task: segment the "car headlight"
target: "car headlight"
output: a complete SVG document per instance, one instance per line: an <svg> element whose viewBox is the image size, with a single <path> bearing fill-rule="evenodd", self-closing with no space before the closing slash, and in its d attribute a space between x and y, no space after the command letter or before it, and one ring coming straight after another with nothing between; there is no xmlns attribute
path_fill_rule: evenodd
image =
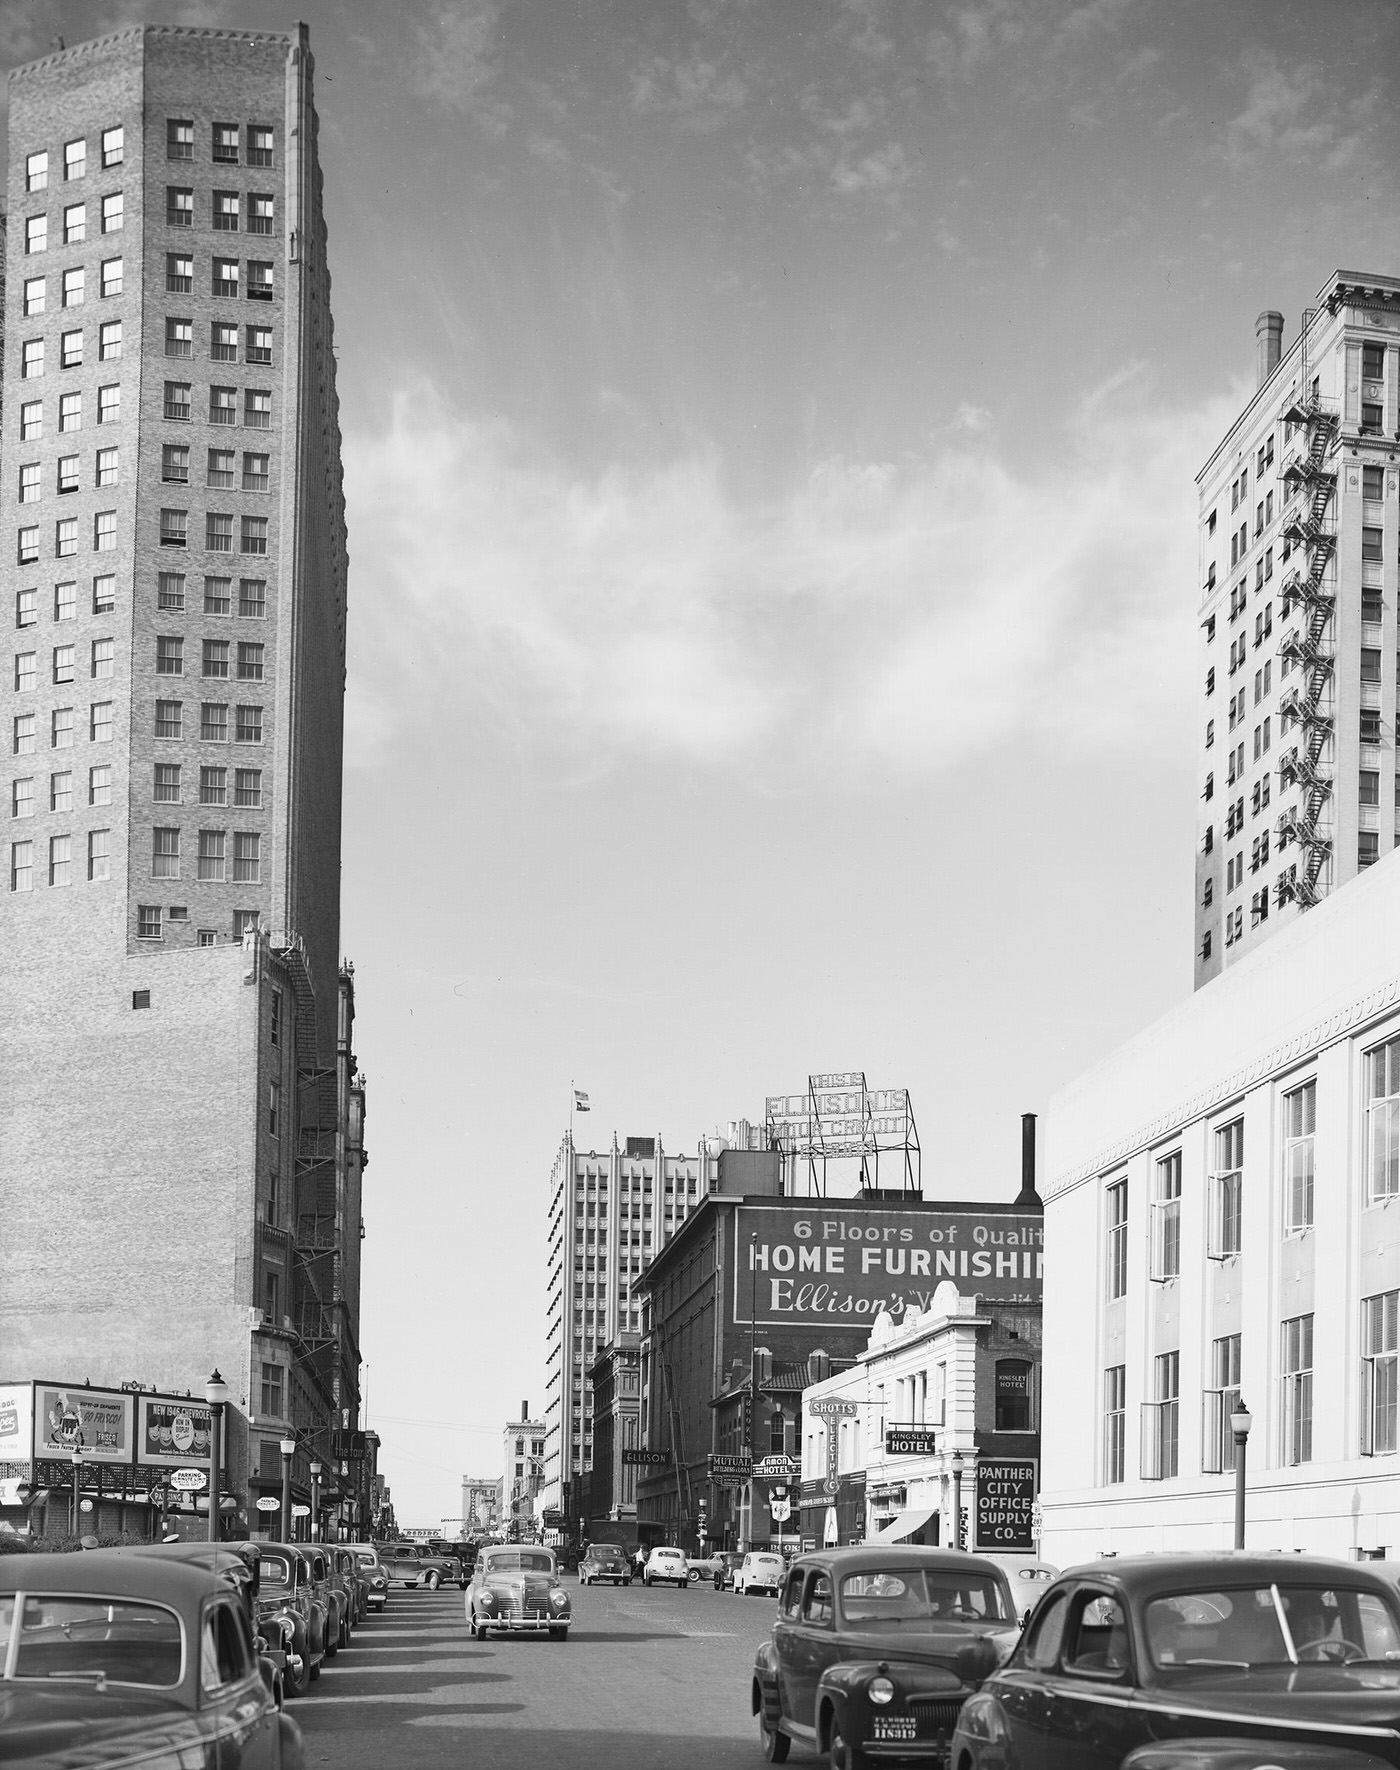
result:
<svg viewBox="0 0 1400 1770"><path fill-rule="evenodd" d="M563 1607L567 1605L568 1601L567 1594L561 1590L556 1590L550 1593L550 1602L557 1607Z"/></svg>
<svg viewBox="0 0 1400 1770"><path fill-rule="evenodd" d="M493 1593L488 1590L482 1592L479 1596L478 1601L484 1609L494 1607L495 1597Z"/></svg>
<svg viewBox="0 0 1400 1770"><path fill-rule="evenodd" d="M895 1695L895 1688L889 1677L877 1676L867 1686L867 1696L872 1703L883 1706L891 1702Z"/></svg>

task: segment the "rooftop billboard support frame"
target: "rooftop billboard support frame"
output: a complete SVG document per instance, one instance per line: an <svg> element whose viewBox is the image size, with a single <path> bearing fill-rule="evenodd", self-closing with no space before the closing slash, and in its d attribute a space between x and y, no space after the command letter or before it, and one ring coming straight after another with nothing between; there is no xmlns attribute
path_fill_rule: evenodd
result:
<svg viewBox="0 0 1400 1770"><path fill-rule="evenodd" d="M910 1197L922 1197L921 1151L909 1093L905 1089L869 1090L864 1072L835 1072L808 1076L806 1096L768 1097L765 1102L765 1128L768 1145L780 1152L781 1190L791 1197L799 1194L799 1176L805 1168L807 1196L828 1197L829 1163L859 1161L860 1189L897 1190ZM888 1158L899 1157L900 1181L898 1189L881 1186L881 1154Z"/></svg>

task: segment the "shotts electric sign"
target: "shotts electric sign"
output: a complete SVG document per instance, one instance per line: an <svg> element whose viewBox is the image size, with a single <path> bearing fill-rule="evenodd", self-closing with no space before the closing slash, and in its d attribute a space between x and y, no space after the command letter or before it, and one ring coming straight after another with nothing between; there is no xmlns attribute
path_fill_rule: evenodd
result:
<svg viewBox="0 0 1400 1770"><path fill-rule="evenodd" d="M1042 1299L1043 1231L1039 1212L913 1211L890 1208L842 1208L841 1201L821 1201L810 1211L797 1212L761 1206L738 1207L733 1304L734 1323L868 1325L883 1306L897 1321L907 1309L927 1310L940 1282L951 1279L964 1297L977 1294L1000 1303L1038 1305Z"/></svg>

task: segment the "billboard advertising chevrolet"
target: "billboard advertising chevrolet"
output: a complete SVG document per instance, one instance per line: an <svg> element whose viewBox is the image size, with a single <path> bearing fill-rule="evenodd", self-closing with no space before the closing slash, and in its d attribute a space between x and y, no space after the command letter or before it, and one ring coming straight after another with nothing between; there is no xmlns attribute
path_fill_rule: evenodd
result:
<svg viewBox="0 0 1400 1770"><path fill-rule="evenodd" d="M738 1207L732 1302L735 1325L868 1325L883 1305L897 1321L907 1308L928 1309L939 1282L952 1279L963 1296L977 1295L1004 1304L1039 1305L1042 1296L1043 1236L1041 1212L963 1208L945 1210L871 1206L849 1200L813 1200L796 1209L757 1205Z"/></svg>

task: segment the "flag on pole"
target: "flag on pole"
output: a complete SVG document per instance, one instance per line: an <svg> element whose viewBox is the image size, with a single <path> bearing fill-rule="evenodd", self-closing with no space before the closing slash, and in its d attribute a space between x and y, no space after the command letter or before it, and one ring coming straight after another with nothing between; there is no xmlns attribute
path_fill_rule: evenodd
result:
<svg viewBox="0 0 1400 1770"><path fill-rule="evenodd" d="M589 1095L585 1092L574 1089L574 1107L576 1111L583 1112L590 1111Z"/></svg>

